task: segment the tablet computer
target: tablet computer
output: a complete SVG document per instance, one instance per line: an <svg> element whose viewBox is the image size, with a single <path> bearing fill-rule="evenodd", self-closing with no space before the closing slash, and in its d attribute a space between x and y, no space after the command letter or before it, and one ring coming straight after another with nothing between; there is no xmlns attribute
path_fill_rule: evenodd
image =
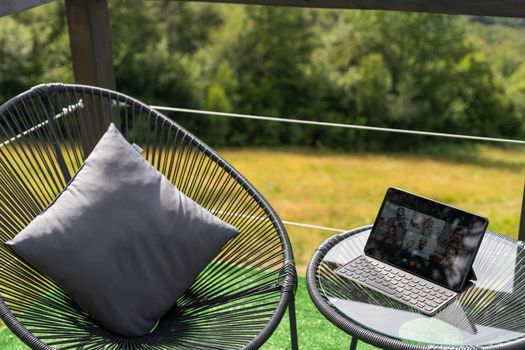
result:
<svg viewBox="0 0 525 350"><path fill-rule="evenodd" d="M390 264L457 292L461 291L472 274L471 268L488 224L487 218L441 203L394 188L389 188L384 199L365 247L364 251L366 255Z"/></svg>

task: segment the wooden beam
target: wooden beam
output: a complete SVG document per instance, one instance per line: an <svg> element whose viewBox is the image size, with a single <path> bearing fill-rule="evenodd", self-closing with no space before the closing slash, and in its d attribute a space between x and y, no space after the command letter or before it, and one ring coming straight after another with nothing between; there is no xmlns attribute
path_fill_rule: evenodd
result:
<svg viewBox="0 0 525 350"><path fill-rule="evenodd" d="M525 17L525 1L521 0L193 0L191 1L232 3L258 5L283 6L317 8L350 9L375 10L386 10L412 12L423 12L451 14L510 17Z"/></svg>
<svg viewBox="0 0 525 350"><path fill-rule="evenodd" d="M66 0L66 10L75 81L79 84L84 84L97 86L111 89L115 89L115 79L112 60L111 35L107 0Z"/></svg>
<svg viewBox="0 0 525 350"><path fill-rule="evenodd" d="M107 0L66 0L66 10L75 83L80 84L103 87L114 91L116 87L112 56L111 32ZM78 95L78 100L83 99L85 108L80 112L79 122L80 130L80 140L83 151L84 157L88 156L98 141L101 135L106 131L107 127L104 123L112 120L118 127L120 122L119 112L106 97L87 97Z"/></svg>

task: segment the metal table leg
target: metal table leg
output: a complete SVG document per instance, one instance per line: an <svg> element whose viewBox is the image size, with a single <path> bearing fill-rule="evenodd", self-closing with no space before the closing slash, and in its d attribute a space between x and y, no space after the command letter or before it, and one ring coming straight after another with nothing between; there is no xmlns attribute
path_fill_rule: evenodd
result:
<svg viewBox="0 0 525 350"><path fill-rule="evenodd" d="M353 336L351 338L350 350L355 350L357 349L357 345L358 341L357 337Z"/></svg>

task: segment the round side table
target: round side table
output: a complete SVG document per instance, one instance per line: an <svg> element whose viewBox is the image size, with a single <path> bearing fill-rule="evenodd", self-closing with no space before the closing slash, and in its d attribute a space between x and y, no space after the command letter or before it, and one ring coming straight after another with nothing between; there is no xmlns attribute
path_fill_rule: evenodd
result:
<svg viewBox="0 0 525 350"><path fill-rule="evenodd" d="M486 233L473 266L477 279L472 286L463 292L450 304L433 316L427 316L405 305L372 290L337 275L333 270L361 255L372 226L366 226L331 237L318 248L310 262L307 273L307 287L314 304L325 317L335 325L352 336L351 349L355 349L358 339L383 349L434 350L480 349L487 350L525 350L525 243L491 232Z"/></svg>

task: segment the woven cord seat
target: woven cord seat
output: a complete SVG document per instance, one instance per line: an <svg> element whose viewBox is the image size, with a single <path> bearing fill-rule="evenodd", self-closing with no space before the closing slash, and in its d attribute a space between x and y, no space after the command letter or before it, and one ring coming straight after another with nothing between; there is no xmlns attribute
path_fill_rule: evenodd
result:
<svg viewBox="0 0 525 350"><path fill-rule="evenodd" d="M110 333L76 306L60 287L0 245L0 315L4 322L25 344L34 349L219 349L258 348L271 336L289 305L292 347L297 348L294 302L296 275L292 251L286 231L274 210L249 182L215 152L178 124L133 98L108 90L80 85L46 84L35 87L0 106L0 239L3 243L12 238L45 209L66 186L111 122L115 123L130 143L135 143L143 148L143 156L185 194L223 220L239 228L240 234L229 242L149 334L141 337L127 338Z"/></svg>

